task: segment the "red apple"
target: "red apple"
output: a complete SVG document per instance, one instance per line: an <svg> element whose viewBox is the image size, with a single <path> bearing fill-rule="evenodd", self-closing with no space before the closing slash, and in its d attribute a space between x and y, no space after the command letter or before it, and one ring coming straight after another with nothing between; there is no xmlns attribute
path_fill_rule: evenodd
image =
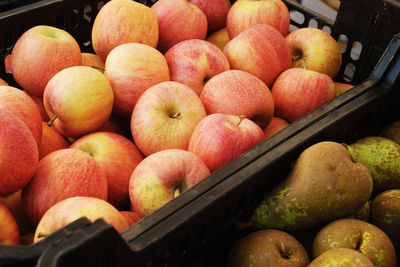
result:
<svg viewBox="0 0 400 267"><path fill-rule="evenodd" d="M196 39L192 39L190 40L186 40L179 43L170 48L165 55L166 62L167 61L172 81L179 82L186 85L196 92L199 96L207 80L220 73L230 69L228 60L220 49L211 43L204 40Z"/></svg>
<svg viewBox="0 0 400 267"><path fill-rule="evenodd" d="M84 52L80 55L82 55L82 64L80 65L85 66L92 67L98 70L103 73L104 73L105 65L104 59L103 61L100 57L101 56L95 55L97 54Z"/></svg>
<svg viewBox="0 0 400 267"><path fill-rule="evenodd" d="M60 149L68 148L70 145L69 141L62 135L53 127L49 127L47 123L43 121L42 124L42 139L41 143L39 147L39 159L41 159L52 152L53 152Z"/></svg>
<svg viewBox="0 0 400 267"><path fill-rule="evenodd" d="M77 149L68 148L55 151L40 160L36 173L29 183L22 189L22 201L29 219L33 224L37 224L46 211L52 206L58 202L64 199L75 196L86 196L95 197L106 200L107 198L107 178L100 166L93 157L87 153Z"/></svg>
<svg viewBox="0 0 400 267"><path fill-rule="evenodd" d="M0 195L8 194L16 192L26 185L33 176L36 170L38 163L38 147L31 132L24 122L15 115L9 111L4 109L0 109L0 149L1 153L0 160L0 171L1 175L0 184Z"/></svg>
<svg viewBox="0 0 400 267"><path fill-rule="evenodd" d="M62 70L53 77L49 82L46 87L43 98L46 111L51 120L50 124L54 126L61 134L67 137L78 137L99 129L111 115L114 98L113 91L109 82L103 74L93 68L85 66L77 66Z"/></svg>
<svg viewBox="0 0 400 267"><path fill-rule="evenodd" d="M102 219L111 225L120 233L128 228L128 224L126 221L124 216L113 206L104 200L92 197L81 197L71 197L63 200L57 203L48 210L43 216L36 229L34 237L34 242L36 243L50 234L80 218L81 217L86 217L92 222L98 219Z"/></svg>
<svg viewBox="0 0 400 267"><path fill-rule="evenodd" d="M268 87L259 79L250 73L238 70L229 70L215 76L207 82L200 96L202 102L208 114L218 113L238 116L243 115L247 118L252 120L255 122L262 128L266 127L269 123L274 113L274 104L272 95Z"/></svg>
<svg viewBox="0 0 400 267"><path fill-rule="evenodd" d="M160 52L164 53L174 45L182 41L190 39L205 39L207 32L207 20L206 16L201 9L185 0L159 0L153 4L152 9L156 15L159 27L159 40L157 48Z"/></svg>
<svg viewBox="0 0 400 267"><path fill-rule="evenodd" d="M188 151L198 155L207 165L211 172L213 172L239 156L264 140L264 134L262 129L254 122L241 116L228 115L222 114L211 114L201 120L194 130L189 143Z"/></svg>
<svg viewBox="0 0 400 267"><path fill-rule="evenodd" d="M161 150L174 148L186 150L193 130L202 118L206 117L206 112L200 99L193 90L186 86L177 82L170 81L168 82L163 82L151 87L145 91L138 101L133 111L131 121L131 130L134 142L142 153L147 156Z"/></svg>
<svg viewBox="0 0 400 267"><path fill-rule="evenodd" d="M0 109L6 109L11 112L22 120L31 131L36 141L37 145L40 145L41 139L42 134L41 117L39 110L33 100L24 92L17 88L8 86L0 86Z"/></svg>
<svg viewBox="0 0 400 267"><path fill-rule="evenodd" d="M232 6L227 16L226 25L229 36L231 39L252 26L259 24L267 24L277 29L283 36L287 35L289 29L290 19L289 10L282 0L247 0L245 1L236 1Z"/></svg>
<svg viewBox="0 0 400 267"><path fill-rule="evenodd" d="M37 96L32 94L25 90L24 91L33 101L36 105L39 111L41 116L41 120L46 122L49 121L49 118L45 109L43 101L43 96Z"/></svg>
<svg viewBox="0 0 400 267"><path fill-rule="evenodd" d="M247 29L231 40L224 48L224 52L228 59L231 69L237 69L249 72L262 80L269 88L278 75L283 71L289 68L291 64L291 56L289 48L285 41L284 37L274 27L264 24L258 24Z"/></svg>
<svg viewBox="0 0 400 267"><path fill-rule="evenodd" d="M167 149L150 155L143 160L134 170L130 179L129 188L129 193L132 210L143 217L148 215L164 205L168 202L173 199L181 193L187 190L205 178L209 176L210 173L207 167L199 157L187 151L178 149Z"/></svg>
<svg viewBox="0 0 400 267"><path fill-rule="evenodd" d="M135 1L127 0L114 0L108 2L101 8L94 21L94 22L91 34L93 48L96 54L104 61L105 61L108 54L113 48L125 43L142 43L153 47L157 46L159 34L157 19L153 11L149 7Z"/></svg>
<svg viewBox="0 0 400 267"><path fill-rule="evenodd" d="M265 139L266 138L268 138L277 133L281 130L289 125L289 123L285 120L281 118L277 117L273 117L268 125L264 130Z"/></svg>
<svg viewBox="0 0 400 267"><path fill-rule="evenodd" d="M81 65L81 51L79 45L73 37L67 32L61 29L45 25L40 25L31 28L24 33L17 41L14 46L9 61L9 68L16 82L24 89L37 96L42 96L47 83L55 74L63 69L73 66Z"/></svg>
<svg viewBox="0 0 400 267"><path fill-rule="evenodd" d="M336 93L334 83L328 75L305 69L297 68L291 68L282 73L277 79L274 84L271 91L274 99L275 107L275 115L280 117L290 122L294 121L316 109L335 97Z"/></svg>
<svg viewBox="0 0 400 267"><path fill-rule="evenodd" d="M230 40L226 27L223 28L210 34L206 39L208 41L214 44L215 45L222 51L226 45Z"/></svg>
<svg viewBox="0 0 400 267"><path fill-rule="evenodd" d="M138 164L142 161L143 157L133 143L125 137L116 133L106 132L96 132L84 136L75 141L70 147L84 151L90 154L99 164L105 174L106 174L108 187L108 194L107 201L116 207L119 208L129 203L129 198L128 187L131 174Z"/></svg>
<svg viewBox="0 0 400 267"><path fill-rule="evenodd" d="M135 223L141 219L142 218L137 212L129 211L121 211L120 213L124 216L129 226L133 225Z"/></svg>
<svg viewBox="0 0 400 267"><path fill-rule="evenodd" d="M227 15L231 6L230 0L187 0L191 3L199 7L203 12L206 16L208 24L208 32L213 32L222 28L225 27Z"/></svg>
<svg viewBox="0 0 400 267"><path fill-rule="evenodd" d="M335 86L336 96L338 96L351 89L355 86L352 85L347 83L334 82Z"/></svg>
<svg viewBox="0 0 400 267"><path fill-rule="evenodd" d="M308 28L301 28L294 31L287 35L285 39L290 49L292 57L292 67L304 68L326 74L332 78L338 73L342 63L342 56L339 44L334 38L324 31L320 29L306 27Z"/></svg>
<svg viewBox="0 0 400 267"><path fill-rule="evenodd" d="M3 85L8 86L8 83L2 79L0 77L0 85Z"/></svg>
<svg viewBox="0 0 400 267"><path fill-rule="evenodd" d="M133 109L138 99L144 91L155 84L169 80L170 76L167 62L162 54L154 48L147 45L136 43L123 44L113 49L109 54L106 60L105 67L105 75L110 82L114 93L114 100L113 113L119 116L130 117Z"/></svg>
<svg viewBox="0 0 400 267"><path fill-rule="evenodd" d="M19 243L19 231L17 223L13 215L6 205L0 201L0 244L5 245L18 245Z"/></svg>

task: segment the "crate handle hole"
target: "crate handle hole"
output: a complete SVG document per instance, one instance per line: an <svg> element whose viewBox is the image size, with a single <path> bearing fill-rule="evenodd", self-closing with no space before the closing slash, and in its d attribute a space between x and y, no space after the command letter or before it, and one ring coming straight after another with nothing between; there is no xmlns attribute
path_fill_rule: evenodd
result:
<svg viewBox="0 0 400 267"><path fill-rule="evenodd" d="M293 10L291 11L290 12L290 17L292 21L300 25L304 24L305 20L305 18L304 14L303 14L298 11Z"/></svg>
<svg viewBox="0 0 400 267"><path fill-rule="evenodd" d="M360 57L360 56L362 49L362 44L359 42L357 41L353 43L352 48L350 53L350 57L355 61L357 61Z"/></svg>

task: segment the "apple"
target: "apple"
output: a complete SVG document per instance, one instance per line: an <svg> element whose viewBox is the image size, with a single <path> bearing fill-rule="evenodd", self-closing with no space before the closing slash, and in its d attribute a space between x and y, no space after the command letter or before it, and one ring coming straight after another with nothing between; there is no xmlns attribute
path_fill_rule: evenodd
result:
<svg viewBox="0 0 400 267"><path fill-rule="evenodd" d="M39 148L39 160L41 159L52 152L56 151L57 150L67 148L70 146L70 142L53 127L48 126L47 122L42 121L42 139L41 143L38 148Z"/></svg>
<svg viewBox="0 0 400 267"><path fill-rule="evenodd" d="M41 119L43 121L49 121L49 118L45 109L43 101L43 96L38 96L34 95L29 92L25 90L23 90L33 101L37 107L40 113Z"/></svg>
<svg viewBox="0 0 400 267"><path fill-rule="evenodd" d="M248 0L244 1L236 1L229 10L226 21L226 27L230 38L232 39L245 30L257 24L266 24L275 28L284 36L286 36L288 32L290 23L290 15L287 7L282 0Z"/></svg>
<svg viewBox="0 0 400 267"><path fill-rule="evenodd" d="M134 143L129 140L125 137L116 133L108 132L94 132L78 139L69 147L72 148L81 150L90 154L98 163L107 177L108 191L107 201L116 207L120 208L129 203L129 196L128 187L131 174L138 164L143 160L143 156L139 152Z"/></svg>
<svg viewBox="0 0 400 267"><path fill-rule="evenodd" d="M24 92L17 88L9 86L0 86L0 109L6 109L11 112L23 121L32 133L36 141L37 145L40 145L41 139L42 134L41 117L39 110L33 100Z"/></svg>
<svg viewBox="0 0 400 267"><path fill-rule="evenodd" d="M231 4L229 0L187 0L192 4L196 5L202 10L205 15L207 19L208 25L208 32L213 32L222 28L225 27L227 15L231 7Z"/></svg>
<svg viewBox="0 0 400 267"><path fill-rule="evenodd" d="M146 90L139 99L132 113L131 122L131 131L134 142L142 153L147 156L161 150L174 148L187 150L190 138L194 129L199 122L206 116L206 112L200 99L195 92L188 87L177 82L167 81L153 86Z"/></svg>
<svg viewBox="0 0 400 267"><path fill-rule="evenodd" d="M24 89L37 96L42 96L47 83L54 75L63 69L74 66L81 65L81 51L78 43L69 33L61 29L45 25L39 25L29 29L21 35L13 47L11 55L8 59L9 68L15 81Z"/></svg>
<svg viewBox="0 0 400 267"><path fill-rule="evenodd" d="M87 153L77 149L68 148L54 151L40 160L37 170L34 176L26 186L22 189L22 202L29 219L33 224L37 224L46 211L52 206L58 202L69 197L78 196L86 196L95 197L106 200L107 198L107 178L101 167L94 158Z"/></svg>
<svg viewBox="0 0 400 267"><path fill-rule="evenodd" d="M212 77L230 69L228 60L222 51L217 47L211 43L204 40L196 39L192 39L183 41L173 46L166 52L165 57L170 72L171 80L184 84L193 89L199 96L206 82Z"/></svg>
<svg viewBox="0 0 400 267"><path fill-rule="evenodd" d="M34 244L47 236L81 217L86 217L93 222L98 219L102 219L111 225L120 233L128 228L128 224L126 221L124 216L113 206L104 200L92 197L78 196L65 199L57 203L48 209L39 222L34 235Z"/></svg>
<svg viewBox="0 0 400 267"><path fill-rule="evenodd" d="M224 49L224 52L228 59L231 69L237 69L249 72L260 79L269 87L280 73L290 67L291 63L291 56L289 48L280 32L273 27L265 24L258 24L247 29L228 42Z"/></svg>
<svg viewBox="0 0 400 267"><path fill-rule="evenodd" d="M230 251L227 258L227 266L233 267L262 266L270 266L283 267L296 266L300 267L307 266L309 262L309 257L303 245L296 240L293 236L283 231L271 229L266 230L261 230L248 234L237 242Z"/></svg>
<svg viewBox="0 0 400 267"><path fill-rule="evenodd" d="M0 244L5 245L18 245L19 243L19 231L17 223L13 215L6 205L0 201Z"/></svg>
<svg viewBox="0 0 400 267"><path fill-rule="evenodd" d="M352 85L347 83L335 82L334 81L335 86L336 96L338 96L351 89L355 86Z"/></svg>
<svg viewBox="0 0 400 267"><path fill-rule="evenodd" d="M206 42L207 41L215 45L222 51L226 45L230 40L226 27L223 28L212 33L206 38Z"/></svg>
<svg viewBox="0 0 400 267"><path fill-rule="evenodd" d="M145 217L193 186L211 174L204 162L197 156L187 151L179 149L168 149L151 154L147 157L136 167L131 176L129 184L129 194L131 203L131 207L133 211L138 213L141 217Z"/></svg>
<svg viewBox="0 0 400 267"><path fill-rule="evenodd" d="M258 144L265 140L263 130L254 122L242 116L238 116L215 113L207 116L199 122L194 130L189 143L188 151L198 155L205 163L211 172L213 172Z"/></svg>
<svg viewBox="0 0 400 267"><path fill-rule="evenodd" d="M342 56L339 44L333 37L323 30L316 28L307 27L295 30L287 35L285 39L290 49L292 57L292 67L306 68L306 69L315 71L326 74L332 78L336 76L342 64Z"/></svg>
<svg viewBox="0 0 400 267"><path fill-rule="evenodd" d="M53 126L63 135L67 137L78 137L96 130L100 128L111 115L114 98L112 87L106 77L100 72L91 67L83 66L77 66L65 69L56 74L49 82L46 87L43 96L45 109L50 119L49 123Z"/></svg>
<svg viewBox="0 0 400 267"><path fill-rule="evenodd" d="M325 267L329 266L334 267L373 267L375 266L368 257L358 251L352 249L346 248L335 248L325 252L313 260L307 267Z"/></svg>
<svg viewBox="0 0 400 267"><path fill-rule="evenodd" d="M109 54L105 63L105 75L110 82L114 93L114 99L113 114L116 114L117 116L130 117L134 106L143 92L150 87L158 83L170 80L170 76L167 62L163 55L154 48L147 45L136 43L123 44L113 49Z"/></svg>
<svg viewBox="0 0 400 267"><path fill-rule="evenodd" d="M120 213L124 216L129 226L133 225L134 224L142 218L138 213L131 211L121 211Z"/></svg>
<svg viewBox="0 0 400 267"><path fill-rule="evenodd" d="M113 48L125 43L142 43L153 47L157 46L159 35L159 30L156 16L150 8L143 4L129 0L114 0L108 2L101 8L94 21L91 33L92 45L95 52L104 62L108 54Z"/></svg>
<svg viewBox="0 0 400 267"><path fill-rule="evenodd" d="M25 234L24 234L19 237L20 243L19 241L20 245L29 245L35 243L33 242L34 240L34 232L29 233Z"/></svg>
<svg viewBox="0 0 400 267"><path fill-rule="evenodd" d="M207 24L208 24L206 16L200 8L190 3L186 0L159 0L153 4L151 8L155 13L157 18L159 29L159 40L157 48L160 52L164 53L174 45L182 41L190 39L205 39L207 32Z"/></svg>
<svg viewBox="0 0 400 267"><path fill-rule="evenodd" d="M0 149L1 153L0 160L0 171L1 175L0 184L0 195L10 194L19 190L27 184L33 176L36 170L39 159L38 146L32 133L23 121L11 112L5 109L0 109Z"/></svg>
<svg viewBox="0 0 400 267"><path fill-rule="evenodd" d="M93 53L83 52L82 54L81 52L82 60L82 64L80 65L85 66L92 67L98 70L103 73L104 73L105 66L105 62L97 55Z"/></svg>
<svg viewBox="0 0 400 267"><path fill-rule="evenodd" d="M261 128L265 128L270 122L273 116L274 110L274 103L272 95L265 83L255 76L247 72L239 70L229 70L212 77L206 84L200 96L200 98L208 114L218 113L238 116L243 115L247 118L252 120L258 124Z"/></svg>
<svg viewBox="0 0 400 267"><path fill-rule="evenodd" d="M281 118L277 117L273 117L268 125L264 130L265 139L266 138L268 138L277 133L284 128L286 128L289 124L287 121Z"/></svg>
<svg viewBox="0 0 400 267"><path fill-rule="evenodd" d="M332 99L336 96L335 86L333 80L327 75L315 71L299 68L290 68L278 76L271 90L275 105L275 115L280 117L290 122L294 121L316 109Z"/></svg>
<svg viewBox="0 0 400 267"><path fill-rule="evenodd" d="M2 79L0 77L0 85L3 85L8 86L8 83Z"/></svg>

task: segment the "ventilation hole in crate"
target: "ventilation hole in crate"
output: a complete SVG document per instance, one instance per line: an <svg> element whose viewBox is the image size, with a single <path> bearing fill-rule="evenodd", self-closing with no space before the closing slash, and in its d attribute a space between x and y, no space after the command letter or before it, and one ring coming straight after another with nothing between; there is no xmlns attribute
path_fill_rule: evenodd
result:
<svg viewBox="0 0 400 267"><path fill-rule="evenodd" d="M296 26L291 24L290 26L289 24L289 32L288 30L289 33L294 31L300 28Z"/></svg>
<svg viewBox="0 0 400 267"><path fill-rule="evenodd" d="M357 61L360 57L360 56L362 49L362 44L359 42L357 41L353 43L352 48L350 54L351 58L355 61Z"/></svg>
<svg viewBox="0 0 400 267"><path fill-rule="evenodd" d="M292 20L296 23L301 25L304 24L305 20L305 18L303 14L297 11L293 10L291 11L290 12L290 16L291 20Z"/></svg>
<svg viewBox="0 0 400 267"><path fill-rule="evenodd" d="M79 11L77 9L73 9L71 15L71 27L72 29L76 29L78 27L79 15Z"/></svg>
<svg viewBox="0 0 400 267"><path fill-rule="evenodd" d="M308 22L308 26L314 28L318 28L318 22L314 19L310 19L309 24Z"/></svg>
<svg viewBox="0 0 400 267"><path fill-rule="evenodd" d="M84 21L88 22L89 23L91 22L92 18L92 7L89 5L85 6L84 9L83 13L84 13L83 17Z"/></svg>
<svg viewBox="0 0 400 267"><path fill-rule="evenodd" d="M322 30L329 34L333 33L332 32L330 27L328 26L324 26L323 25Z"/></svg>
<svg viewBox="0 0 400 267"><path fill-rule="evenodd" d="M341 53L344 53L347 49L348 42L349 40L347 36L343 34L340 34L338 38L338 42L340 47Z"/></svg>
<svg viewBox="0 0 400 267"><path fill-rule="evenodd" d="M97 11L98 11L104 6L105 2L103 1L99 1L97 4Z"/></svg>
<svg viewBox="0 0 400 267"><path fill-rule="evenodd" d="M348 82L351 82L353 78L356 68L354 64L352 63L347 63L345 68L344 73L343 79Z"/></svg>

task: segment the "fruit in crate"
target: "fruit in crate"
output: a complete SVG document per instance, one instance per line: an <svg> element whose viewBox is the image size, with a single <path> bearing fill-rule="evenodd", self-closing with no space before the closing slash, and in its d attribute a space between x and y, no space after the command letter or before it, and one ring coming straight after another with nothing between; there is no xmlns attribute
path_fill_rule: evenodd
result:
<svg viewBox="0 0 400 267"><path fill-rule="evenodd" d="M109 82L103 74L93 68L85 66L77 66L65 69L57 73L48 83L43 96L45 109L50 119L49 124L56 128L61 134L67 137L79 137L98 129L107 121L111 114L113 105L114 97L113 91Z"/></svg>
<svg viewBox="0 0 400 267"><path fill-rule="evenodd" d="M270 191L252 214L249 225L256 228L275 228L289 231L309 229L334 219L351 215L360 210L365 203L370 198L373 184L371 175L367 168L359 163L353 163L347 150L344 146L336 142L324 141L313 145L304 150L297 159L289 174L280 184Z"/></svg>
<svg viewBox="0 0 400 267"><path fill-rule="evenodd" d="M390 139L376 136L370 136L358 140L351 144L346 146L351 156L351 159L355 162L361 163L368 168L372 175L374 183L374 195L387 190L400 188L400 145Z"/></svg>
<svg viewBox="0 0 400 267"><path fill-rule="evenodd" d="M214 113L201 120L194 130L190 139L188 150L189 151L199 156L207 165L211 172L213 172L265 140L263 131L257 124L243 116L239 116Z"/></svg>
<svg viewBox="0 0 400 267"><path fill-rule="evenodd" d="M8 86L8 83L2 79L0 77L0 85L3 85Z"/></svg>
<svg viewBox="0 0 400 267"><path fill-rule="evenodd" d="M34 241L35 243L68 224L82 217L86 217L93 222L98 219L102 219L111 225L120 233L128 228L128 224L124 216L114 207L109 203L101 199L91 197L79 196L77 197L71 197L63 200L50 207L48 211L43 216L37 226L34 237Z"/></svg>
<svg viewBox="0 0 400 267"><path fill-rule="evenodd" d="M282 0L247 0L245 1L236 1L229 10L226 21L226 25L229 36L231 39L252 26L259 24L266 24L271 26L278 30L283 36L287 35L289 29L290 19L289 10Z"/></svg>
<svg viewBox="0 0 400 267"><path fill-rule="evenodd" d="M286 128L289 124L287 121L281 118L277 117L272 117L271 121L268 125L264 130L265 139L266 138L268 138L277 133L284 128Z"/></svg>
<svg viewBox="0 0 400 267"><path fill-rule="evenodd" d="M122 117L130 117L133 109L140 96L150 87L161 82L170 81L170 76L167 62L163 55L154 48L147 45L136 43L127 43L114 48L109 54L105 63L105 75L110 83L114 93L114 97L113 114Z"/></svg>
<svg viewBox="0 0 400 267"><path fill-rule="evenodd" d="M156 15L159 28L159 40L157 48L161 53L165 53L170 48L174 45L182 41L190 39L205 39L207 32L207 17L199 7L185 0L159 0L153 4L151 8Z"/></svg>
<svg viewBox="0 0 400 267"><path fill-rule="evenodd" d="M226 27L223 28L210 34L206 39L206 41L213 43L215 45L222 51L226 45L230 40Z"/></svg>
<svg viewBox="0 0 400 267"><path fill-rule="evenodd" d="M336 96L338 96L353 88L354 86L350 84L346 83L335 82L335 86Z"/></svg>
<svg viewBox="0 0 400 267"><path fill-rule="evenodd" d="M85 66L92 67L98 70L103 73L104 72L105 64L104 60L101 59L100 56L96 55L97 54L84 52L82 54L82 64L80 65Z"/></svg>
<svg viewBox="0 0 400 267"><path fill-rule="evenodd" d="M147 156L153 153L166 149L170 149L174 148L187 150L189 144L189 140L196 125L206 116L206 112L200 99L195 92L188 87L177 82L170 81L160 83L151 87L145 91L139 99L132 113L131 122L131 131L134 142L142 153Z"/></svg>
<svg viewBox="0 0 400 267"><path fill-rule="evenodd" d="M37 96L42 96L48 81L57 73L63 69L74 66L81 65L81 50L76 40L67 32L61 29L45 25L40 25L31 28L21 35L15 44L10 55L6 59L6 70L10 72L17 83L24 89Z"/></svg>
<svg viewBox="0 0 400 267"><path fill-rule="evenodd" d="M292 57L292 67L304 68L326 74L332 78L335 77L340 69L342 62L342 56L339 44L333 37L321 29L308 27L298 29L288 34L285 39L290 49Z"/></svg>
<svg viewBox="0 0 400 267"><path fill-rule="evenodd" d="M206 84L200 96L202 102L208 114L219 113L223 114L240 116L242 115L258 124L263 129L269 124L273 116L274 110L274 103L272 95L268 87L259 79L255 76L247 72L238 70L230 70L219 74L210 79Z"/></svg>
<svg viewBox="0 0 400 267"><path fill-rule="evenodd" d="M188 0L188 2L197 6L202 10L205 15L207 19L208 24L207 28L209 33L220 29L226 26L226 18L229 11L231 7L231 2L228 0Z"/></svg>
<svg viewBox="0 0 400 267"><path fill-rule="evenodd" d="M156 47L158 42L159 34L157 19L152 9L140 3L129 0L114 0L108 2L101 8L94 21L91 33L92 46L96 54L104 61L105 61L108 54L113 48L125 43L140 43L148 45L152 47Z"/></svg>
<svg viewBox="0 0 400 267"><path fill-rule="evenodd" d="M0 244L3 245L18 245L19 243L19 232L18 225L13 215L6 205L0 201Z"/></svg>
<svg viewBox="0 0 400 267"><path fill-rule="evenodd" d="M291 64L291 56L289 48L286 43L284 38L280 32L271 26L264 24L258 24L247 29L228 42L224 49L224 52L230 64L231 69L236 69L248 72L254 75L263 81L269 88L278 75L283 71L289 68Z"/></svg>
<svg viewBox="0 0 400 267"><path fill-rule="evenodd" d="M283 267L288 266L298 267L307 266L309 262L309 258L305 249L292 235L282 231L269 229L270 230L260 230L247 235L236 243L227 256L227 266L232 267L239 267L252 266L256 267L269 266Z"/></svg>
<svg viewBox="0 0 400 267"><path fill-rule="evenodd" d="M310 70L299 68L290 68L279 75L275 81L271 90L275 106L275 115L281 117L291 123L323 105L335 97L335 88L333 80L327 75Z"/></svg>
<svg viewBox="0 0 400 267"><path fill-rule="evenodd" d="M68 148L70 145L69 141L62 135L53 127L48 126L47 122L42 121L42 138L41 143L39 147L39 159L41 159L52 152L53 152L60 149Z"/></svg>
<svg viewBox="0 0 400 267"><path fill-rule="evenodd" d="M129 193L132 211L136 212L142 217L146 216L153 212L167 203L205 178L209 176L210 172L204 162L196 155L187 151L178 149L168 149L151 154L145 158L135 169L132 173L129 184Z"/></svg>
<svg viewBox="0 0 400 267"><path fill-rule="evenodd" d="M398 120L391 123L384 128L379 135L390 139L394 141L400 145L400 120Z"/></svg>
<svg viewBox="0 0 400 267"><path fill-rule="evenodd" d="M120 213L124 216L129 226L133 225L134 224L142 218L138 213L131 211L121 211Z"/></svg>
<svg viewBox="0 0 400 267"><path fill-rule="evenodd" d="M358 251L352 249L344 248L336 248L327 251L316 258L307 266L310 267L373 267L375 266L368 257Z"/></svg>
<svg viewBox="0 0 400 267"><path fill-rule="evenodd" d="M36 141L30 130L22 120L11 112L5 109L0 109L0 145L1 149L0 172L1 176L0 183L0 195L13 193L23 188L30 180L34 174L37 168L39 155Z"/></svg>
<svg viewBox="0 0 400 267"><path fill-rule="evenodd" d="M43 96L37 96L32 94L25 90L23 90L33 101L36 105L39 110L41 117L42 121L44 121L48 122L49 120L49 118L45 109L43 101Z"/></svg>
<svg viewBox="0 0 400 267"><path fill-rule="evenodd" d="M367 222L354 219L338 219L324 226L318 233L314 239L312 247L312 253L314 258L331 249L336 248L349 248L360 252L368 257L375 266L388 267L396 267L396 253L393 244L387 235L379 228Z"/></svg>
<svg viewBox="0 0 400 267"><path fill-rule="evenodd" d="M204 40L194 39L183 41L173 46L166 52L165 57L167 62L172 82L173 81L179 82L189 87L199 95L201 94L204 86L210 78L230 69L228 60L220 49L211 43Z"/></svg>

